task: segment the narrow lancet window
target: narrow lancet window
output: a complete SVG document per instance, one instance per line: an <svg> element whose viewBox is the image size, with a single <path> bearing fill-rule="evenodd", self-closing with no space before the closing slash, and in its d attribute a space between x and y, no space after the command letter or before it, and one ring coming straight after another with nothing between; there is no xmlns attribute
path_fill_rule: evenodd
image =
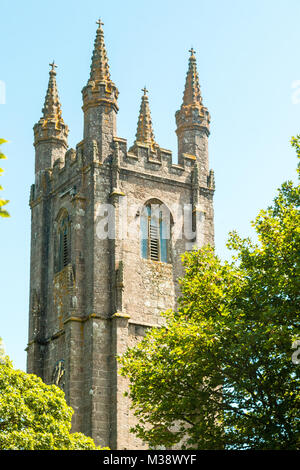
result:
<svg viewBox="0 0 300 470"><path fill-rule="evenodd" d="M70 263L70 225L69 218L66 213L61 220L59 225L58 234L58 259L57 270L60 271Z"/></svg>

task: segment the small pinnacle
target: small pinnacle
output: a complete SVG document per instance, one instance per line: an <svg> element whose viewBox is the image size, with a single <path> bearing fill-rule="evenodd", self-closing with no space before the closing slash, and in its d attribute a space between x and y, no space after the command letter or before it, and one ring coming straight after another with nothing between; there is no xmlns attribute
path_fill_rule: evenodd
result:
<svg viewBox="0 0 300 470"><path fill-rule="evenodd" d="M183 101L183 105L196 105L202 106L202 99L200 89L199 80L196 62L195 51L192 47L189 51L190 53L188 70L186 78Z"/></svg>
<svg viewBox="0 0 300 470"><path fill-rule="evenodd" d="M145 86L141 91L143 92L140 108L136 137L136 142L148 143L153 148L156 144L153 131L150 111L148 98L147 93L148 91Z"/></svg>
<svg viewBox="0 0 300 470"><path fill-rule="evenodd" d="M59 125L63 123L62 115L61 106L58 94L57 86L56 81L56 74L55 67L57 67L54 61L49 64L51 68L49 72L49 80L43 109L42 110L43 115L42 119L44 120L45 126L48 121L55 121Z"/></svg>

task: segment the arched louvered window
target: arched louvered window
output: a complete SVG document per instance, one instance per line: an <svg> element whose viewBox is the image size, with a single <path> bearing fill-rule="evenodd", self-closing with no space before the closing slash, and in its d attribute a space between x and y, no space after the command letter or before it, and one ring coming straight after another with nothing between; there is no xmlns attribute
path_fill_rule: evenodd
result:
<svg viewBox="0 0 300 470"><path fill-rule="evenodd" d="M70 263L70 225L69 218L66 213L61 220L59 224L58 235L58 271L62 270L65 267Z"/></svg>
<svg viewBox="0 0 300 470"><path fill-rule="evenodd" d="M170 213L164 204L152 202L144 206L141 216L141 254L143 258L150 259L154 261L158 261L167 263L170 262Z"/></svg>

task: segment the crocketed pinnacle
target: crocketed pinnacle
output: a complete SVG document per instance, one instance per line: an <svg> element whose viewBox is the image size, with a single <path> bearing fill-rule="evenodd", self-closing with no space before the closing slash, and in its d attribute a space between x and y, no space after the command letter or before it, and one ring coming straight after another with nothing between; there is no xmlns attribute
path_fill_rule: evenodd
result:
<svg viewBox="0 0 300 470"><path fill-rule="evenodd" d="M183 100L183 106L194 105L202 106L202 99L200 89L195 53L193 48L188 52L190 52L188 72L187 73L184 93Z"/></svg>
<svg viewBox="0 0 300 470"><path fill-rule="evenodd" d="M155 141L150 111L149 104L148 96L147 94L148 90L144 87L142 90L143 92L140 109L137 129L136 138L136 142L148 144L152 147L157 145Z"/></svg>
<svg viewBox="0 0 300 470"><path fill-rule="evenodd" d="M182 104L180 108L175 114L177 128L176 130L177 136L186 130L191 129L195 130L196 128L205 130L209 136L210 116L207 108L203 105L199 82L195 53L193 48L189 51L190 53L188 70L187 72ZM185 150L184 153L194 154L196 151L195 149L189 151ZM182 144L185 141L181 139ZM185 149L186 145L184 145Z"/></svg>
<svg viewBox="0 0 300 470"><path fill-rule="evenodd" d="M57 126L64 124L62 116L61 104L59 99L56 81L56 73L55 69L57 66L53 61L50 65L51 68L49 72L49 81L45 99L44 106L42 110L43 115L41 119L44 126L49 122L55 122Z"/></svg>
<svg viewBox="0 0 300 470"><path fill-rule="evenodd" d="M92 57L91 69L90 76L90 80L96 82L101 81L105 81L110 82L110 76L108 60L104 40L104 34L102 26L103 24L100 19L96 22L98 26L96 34L96 38L94 44L94 49Z"/></svg>

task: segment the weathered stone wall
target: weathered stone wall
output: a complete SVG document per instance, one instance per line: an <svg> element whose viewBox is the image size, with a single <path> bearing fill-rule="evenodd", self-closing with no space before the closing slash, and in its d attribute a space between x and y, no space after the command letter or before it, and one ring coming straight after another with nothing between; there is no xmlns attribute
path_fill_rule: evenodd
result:
<svg viewBox="0 0 300 470"><path fill-rule="evenodd" d="M119 367L116 357L138 342L149 328L163 324L162 311L175 308L179 290L178 278L184 275L180 255L197 245L214 242L213 205L214 179L208 162L208 113L191 113L179 112L177 116L180 127L178 131L179 164L173 164L171 152L152 143L137 141L128 151L126 139L116 137L117 89L108 77L106 68L101 80L89 80L83 91L84 139L73 149L66 150L67 129L58 113L60 125L45 118L35 126L36 169L35 183L31 189L30 201L32 219L28 359L28 371L40 375L46 383L56 383L64 389L67 401L74 409L73 430L82 432L94 438L97 444L119 449L140 449L146 446L128 431L136 420L124 393L128 388L128 381L118 373ZM172 229L167 263L141 258L140 228L142 207L150 201L157 201L164 204L171 213ZM70 258L64 269L57 270L58 242L58 231L63 214L68 214L70 226ZM114 223L113 232L107 237L101 237L101 223L105 214L102 209L106 203L113 208L110 216ZM188 223L184 216L185 207L190 207L191 237L186 232Z"/></svg>

